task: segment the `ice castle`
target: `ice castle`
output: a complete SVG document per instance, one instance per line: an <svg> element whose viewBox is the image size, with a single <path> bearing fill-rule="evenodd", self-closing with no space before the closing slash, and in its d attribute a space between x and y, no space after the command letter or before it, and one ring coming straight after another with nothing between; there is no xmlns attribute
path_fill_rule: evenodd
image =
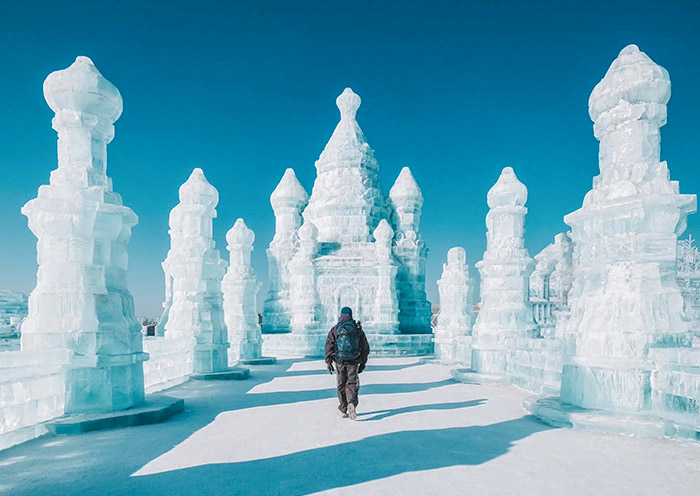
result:
<svg viewBox="0 0 700 496"><path fill-rule="evenodd" d="M355 118L361 99L348 87L336 100L341 119L316 163L317 175L310 198L292 170L288 168L270 198L276 219L276 233L267 251L269 266L269 292L264 306L263 329L267 349L273 352L292 352L311 356L321 354L327 330L336 322L341 306L353 307L355 318L363 323L375 350L383 354L422 354L431 352L430 304L425 296L425 263L428 251L421 238L419 228L423 196L410 170L404 166L387 198L382 191L378 174L378 163Z"/></svg>

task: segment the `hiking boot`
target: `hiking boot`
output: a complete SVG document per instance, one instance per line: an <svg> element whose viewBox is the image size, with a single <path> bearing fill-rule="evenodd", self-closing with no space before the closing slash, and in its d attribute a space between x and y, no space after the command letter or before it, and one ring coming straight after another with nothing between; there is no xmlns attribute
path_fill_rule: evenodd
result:
<svg viewBox="0 0 700 496"><path fill-rule="evenodd" d="M349 404L348 407L348 415L351 420L356 420L357 416L356 409L355 405L351 404Z"/></svg>
<svg viewBox="0 0 700 496"><path fill-rule="evenodd" d="M342 411L338 409L337 412L338 416L341 418L347 418L348 416L348 414L347 413Z"/></svg>

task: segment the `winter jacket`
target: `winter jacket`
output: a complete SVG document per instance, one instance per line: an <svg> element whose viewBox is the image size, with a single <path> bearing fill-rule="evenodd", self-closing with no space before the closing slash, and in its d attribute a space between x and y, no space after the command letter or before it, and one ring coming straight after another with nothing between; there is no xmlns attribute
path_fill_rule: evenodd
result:
<svg viewBox="0 0 700 496"><path fill-rule="evenodd" d="M327 363L332 362L337 362L336 357L336 349L335 344L337 337L337 324L329 331L325 346L325 360ZM352 362L344 362L347 363L354 363L364 365L366 364L370 350L368 341L360 323L355 321L358 330L360 341L360 357L356 360ZM339 322L344 322L352 319L349 314L343 314L339 320Z"/></svg>

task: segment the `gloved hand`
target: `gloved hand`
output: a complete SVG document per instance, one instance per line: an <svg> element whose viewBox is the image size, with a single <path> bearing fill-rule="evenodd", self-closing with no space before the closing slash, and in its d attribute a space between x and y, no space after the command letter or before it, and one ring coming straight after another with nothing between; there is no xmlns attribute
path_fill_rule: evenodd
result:
<svg viewBox="0 0 700 496"><path fill-rule="evenodd" d="M358 373L362 373L365 369L366 365L365 363L361 363L358 368Z"/></svg>
<svg viewBox="0 0 700 496"><path fill-rule="evenodd" d="M332 361L328 361L327 363L326 361L327 369L332 376L334 369Z"/></svg>

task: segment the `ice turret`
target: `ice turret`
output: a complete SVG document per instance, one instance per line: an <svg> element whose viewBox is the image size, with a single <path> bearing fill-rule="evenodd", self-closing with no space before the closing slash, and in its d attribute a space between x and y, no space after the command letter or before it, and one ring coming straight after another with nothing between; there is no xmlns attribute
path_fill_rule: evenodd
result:
<svg viewBox="0 0 700 496"><path fill-rule="evenodd" d="M399 333L398 318L399 309L396 284L397 266L393 259L391 246L394 232L387 220L383 219L374 232L378 278L373 315L373 328L379 333Z"/></svg>
<svg viewBox="0 0 700 496"><path fill-rule="evenodd" d="M216 216L215 208L218 202L218 192L207 180L202 170L197 167L179 190L180 203L170 212L170 225L171 247L162 265L166 276L166 288L172 300L170 308L166 308L167 321L165 325L165 336L174 339L196 338L193 369L195 373L223 372L228 369L227 350L229 346L224 320L221 284L226 268L226 262L221 259L213 239L213 220Z"/></svg>
<svg viewBox="0 0 700 496"><path fill-rule="evenodd" d="M262 340L256 305L256 300L261 284L256 278L251 265L251 254L255 237L254 232L248 228L243 219L239 218L228 232L226 237L230 254L230 263L222 284L225 319L232 350L232 354L236 360L257 360L262 358Z"/></svg>
<svg viewBox="0 0 700 496"><path fill-rule="evenodd" d="M394 253L400 262L397 278L397 287L400 293L399 301L400 305L399 319L401 332L406 333L430 333L430 320L431 314L430 307L425 294L425 265L428 251L421 238L419 230L421 212L423 204L423 196L409 168L404 166L390 191L390 202L395 214L396 231Z"/></svg>
<svg viewBox="0 0 700 496"><path fill-rule="evenodd" d="M381 219L387 218L389 213L385 198L382 193L378 174L378 164L356 120L356 112L361 102L360 97L347 87L336 101L342 118L316 163L317 175L308 206L304 211L304 220L312 222L317 226L319 233L319 242L370 242L371 235Z"/></svg>
<svg viewBox="0 0 700 496"><path fill-rule="evenodd" d="M592 190L586 195L582 208L566 216L564 220L571 228L578 258L575 265L573 286L569 296L571 315L563 330L576 341L562 375L561 400L581 407L617 411L640 411L649 408L653 364L649 355L655 347L682 346L689 343L688 323L683 316L683 299L676 282L676 237L685 230L687 214L696 211L696 196L679 194L677 182L669 180L668 164L660 161L660 127L666 123L666 105L670 96L669 74L634 45L629 45L620 52L603 79L594 89L589 100L589 113L594 122L594 134L600 141L600 175L594 178Z"/></svg>
<svg viewBox="0 0 700 496"><path fill-rule="evenodd" d="M309 199L308 195L298 180L293 169L287 168L280 182L271 195L270 200L275 216L275 222L276 226L275 235L267 251L269 282L269 291L264 307L265 318L263 324L266 333L282 332L289 329L291 314L289 297L290 286L289 263L294 255L298 239L298 231L302 223L302 211L306 206Z"/></svg>
<svg viewBox="0 0 700 496"><path fill-rule="evenodd" d="M78 57L71 66L48 76L44 84L44 96L55 115L52 126L58 133L58 168L52 172L49 185L40 187L38 196L23 207L22 213L28 217L29 227L38 238L37 259L39 267L36 286L29 298L28 316L22 327L21 347L26 351L71 350L71 356L66 378L66 413L125 409L143 402L144 396L142 337L133 309L133 299L127 288L127 245L138 218L131 209L122 205L121 197L112 191L111 179L106 175L107 145L114 137L114 123L122 113L122 100L117 88L103 77L88 57Z"/></svg>
<svg viewBox="0 0 700 496"><path fill-rule="evenodd" d="M470 357L462 357L457 351L468 347L474 321L473 310L472 292L465 250L461 247L453 247L447 253L447 263L443 265L442 278L437 282L440 298L440 310L435 331L435 358L445 363L467 362ZM462 346L460 340L465 341L467 346Z"/></svg>
<svg viewBox="0 0 700 496"><path fill-rule="evenodd" d="M472 369L477 372L501 375L505 373L508 351L513 345L513 338L534 337L536 329L528 299L528 278L533 269L533 262L524 246L524 223L526 212L527 188L518 180L512 168L505 167L495 185L488 191L487 202L490 209L486 217L487 235L487 248L482 260L476 264L481 276L481 305L473 330Z"/></svg>

